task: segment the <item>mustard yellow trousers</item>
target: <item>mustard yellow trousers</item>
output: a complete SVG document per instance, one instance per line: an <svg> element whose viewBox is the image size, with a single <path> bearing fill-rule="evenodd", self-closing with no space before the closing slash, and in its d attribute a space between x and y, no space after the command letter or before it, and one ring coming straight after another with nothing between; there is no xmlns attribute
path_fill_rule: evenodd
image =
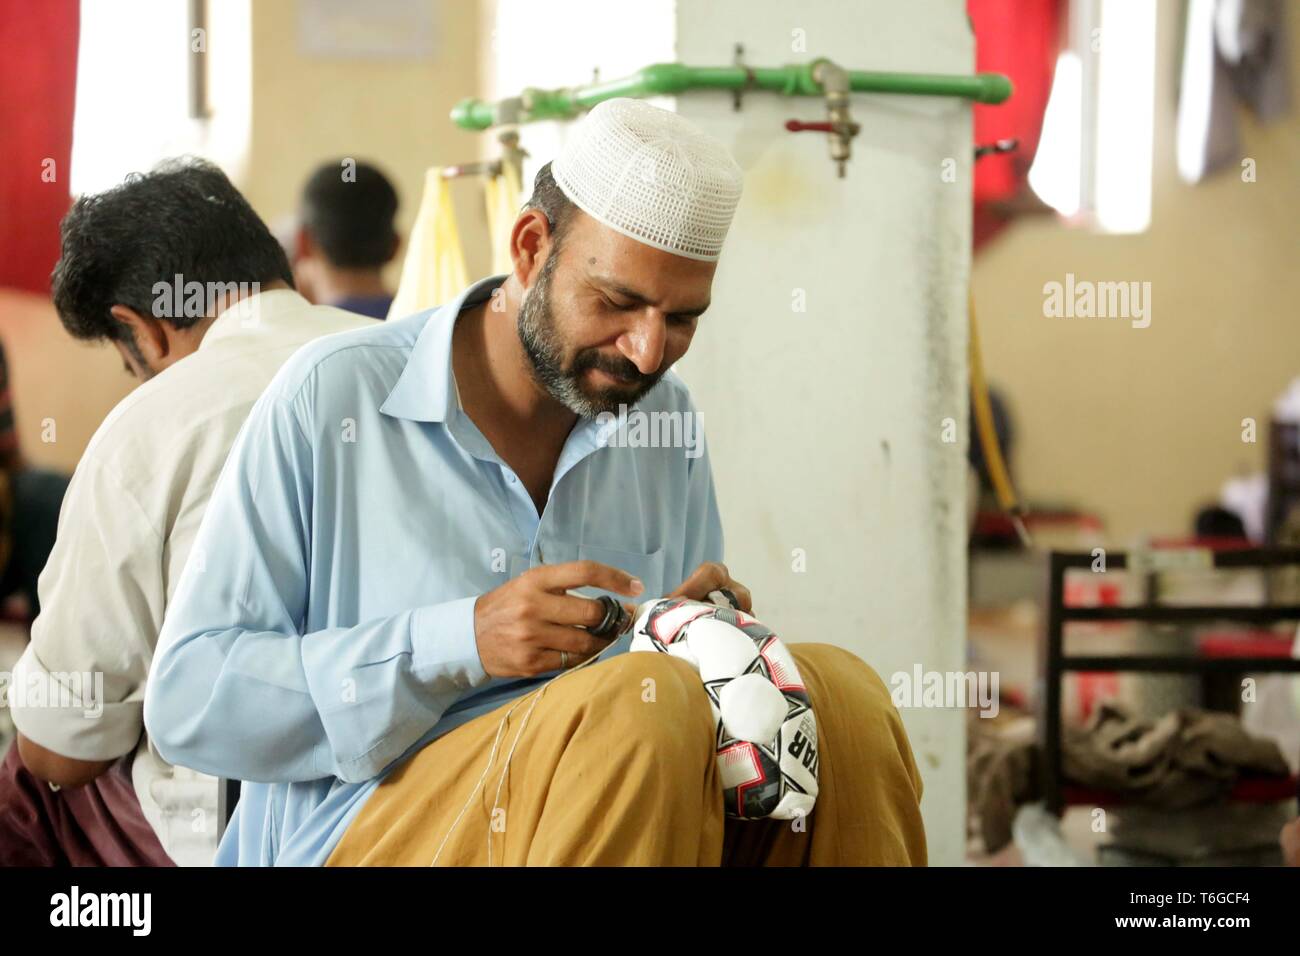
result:
<svg viewBox="0 0 1300 956"><path fill-rule="evenodd" d="M788 644L809 691L819 726L819 793L814 810L801 821L744 821L724 817L722 787L716 766L713 715L698 674L683 662L663 653L631 652L566 673L548 685L460 727L424 747L380 784L345 833L326 865L437 866L508 865L573 866L925 865L927 845L919 808L922 784L903 726L886 687L874 670L847 650L828 644Z"/></svg>

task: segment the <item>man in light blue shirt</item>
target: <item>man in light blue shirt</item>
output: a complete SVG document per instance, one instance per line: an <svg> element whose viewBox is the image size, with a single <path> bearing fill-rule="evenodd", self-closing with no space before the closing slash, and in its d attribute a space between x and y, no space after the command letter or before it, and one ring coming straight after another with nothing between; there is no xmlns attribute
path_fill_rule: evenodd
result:
<svg viewBox="0 0 1300 956"><path fill-rule="evenodd" d="M679 596L700 600L725 587L748 612L752 597L724 568L722 531L707 452L689 394L670 368L685 354L709 300L717 260L741 191L741 172L723 146L676 115L635 100L612 99L597 106L571 130L560 155L538 173L532 196L511 230L512 272L481 281L435 311L313 342L291 358L255 405L219 478L163 626L148 683L143 714L154 747L169 761L245 783L236 815L217 852L220 865L481 863L712 865L739 862L870 865L924 863L925 837L919 809L922 782L888 689L866 663L830 643L789 646L825 733L814 744L824 785L803 828L773 820L726 825L714 706L690 663L665 653L625 655L629 639L605 631L606 601ZM509 838L496 856L490 843L505 813L472 770L496 771L497 743L516 709L520 714L494 793L511 797ZM770 782L751 746L728 765L737 790ZM535 734L515 750L536 708Z"/></svg>
<svg viewBox="0 0 1300 956"><path fill-rule="evenodd" d="M740 193L740 171L722 148L675 115L631 100L626 124L667 122L677 149L654 142L632 157L653 188L678 181L673 164L691 166L704 185L702 202L671 205L657 235L644 227L662 212L634 194L598 207L578 178L602 144L580 141L543 171L512 232L513 273L481 281L441 308L355 334L330 336L297 352L256 404L226 463L164 625L150 678L144 718L157 748L168 760L245 783L235 818L218 852L218 864L322 864L386 772L423 746L608 647L589 631L602 619L597 593L643 599L674 593L696 598L725 585L749 608L749 593L722 568L722 532L708 458L686 388L669 369L686 351L708 297L721 243ZM630 440L638 418L680 437L674 442ZM626 649L623 637L606 654Z"/></svg>

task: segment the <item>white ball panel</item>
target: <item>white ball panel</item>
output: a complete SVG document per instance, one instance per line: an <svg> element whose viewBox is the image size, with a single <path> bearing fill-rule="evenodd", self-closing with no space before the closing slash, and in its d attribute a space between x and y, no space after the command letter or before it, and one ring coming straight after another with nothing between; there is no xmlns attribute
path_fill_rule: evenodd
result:
<svg viewBox="0 0 1300 956"><path fill-rule="evenodd" d="M775 740L787 713L787 703L780 691L760 674L746 674L732 680L723 686L719 692L720 708L724 725L729 736L769 746Z"/></svg>
<svg viewBox="0 0 1300 956"><path fill-rule="evenodd" d="M659 652L659 650L648 636L639 633L634 635L629 645L629 651L634 652Z"/></svg>
<svg viewBox="0 0 1300 956"><path fill-rule="evenodd" d="M704 618L692 622L687 631L686 638L699 662L701 679L706 682L735 677L743 673L757 656L757 649L752 639L735 627L713 618Z"/></svg>
<svg viewBox="0 0 1300 956"><path fill-rule="evenodd" d="M787 791L780 800L776 808L769 816L774 819L794 819L799 816L806 818L811 814L815 804L815 795L803 794L793 791Z"/></svg>
<svg viewBox="0 0 1300 956"><path fill-rule="evenodd" d="M700 663L689 643L686 641L678 641L666 646L667 653L670 655L685 661L690 664L692 668L698 672L700 669Z"/></svg>

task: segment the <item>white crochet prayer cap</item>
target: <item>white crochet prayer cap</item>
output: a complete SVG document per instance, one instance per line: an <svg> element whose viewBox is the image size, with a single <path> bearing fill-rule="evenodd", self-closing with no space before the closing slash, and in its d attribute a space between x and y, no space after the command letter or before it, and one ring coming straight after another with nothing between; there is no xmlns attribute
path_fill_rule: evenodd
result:
<svg viewBox="0 0 1300 956"><path fill-rule="evenodd" d="M688 258L709 261L718 259L742 190L743 173L724 145L679 115L636 99L616 98L601 102L576 123L551 167L556 184L573 203L602 224L647 245Z"/></svg>

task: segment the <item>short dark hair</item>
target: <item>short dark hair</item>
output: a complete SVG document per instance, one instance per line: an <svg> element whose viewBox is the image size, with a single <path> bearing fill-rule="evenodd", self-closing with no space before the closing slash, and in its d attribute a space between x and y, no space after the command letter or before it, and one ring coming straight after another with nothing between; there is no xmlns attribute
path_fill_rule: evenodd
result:
<svg viewBox="0 0 1300 956"><path fill-rule="evenodd" d="M116 188L78 198L61 222L61 256L51 276L54 305L65 328L75 338L89 340L105 339L135 344L129 327L112 317L110 307L124 304L144 316L155 315L156 283L173 283L179 274L184 283L268 283L280 280L293 287L292 273L284 249L219 167L204 160L189 157L163 161L148 173L132 173ZM178 329L200 322L203 315L170 314L164 318Z"/></svg>
<svg viewBox="0 0 1300 956"><path fill-rule="evenodd" d="M373 164L340 159L319 166L308 180L303 193L301 208L302 223L329 263L338 268L376 268L384 265L393 257L395 232L394 220L399 204L398 196L390 180Z"/></svg>
<svg viewBox="0 0 1300 956"><path fill-rule="evenodd" d="M558 253L565 231L577 207L560 188L553 176L550 161L540 168L535 178L533 192L529 199L525 204L524 209L535 209L543 213L548 220L554 252Z"/></svg>

